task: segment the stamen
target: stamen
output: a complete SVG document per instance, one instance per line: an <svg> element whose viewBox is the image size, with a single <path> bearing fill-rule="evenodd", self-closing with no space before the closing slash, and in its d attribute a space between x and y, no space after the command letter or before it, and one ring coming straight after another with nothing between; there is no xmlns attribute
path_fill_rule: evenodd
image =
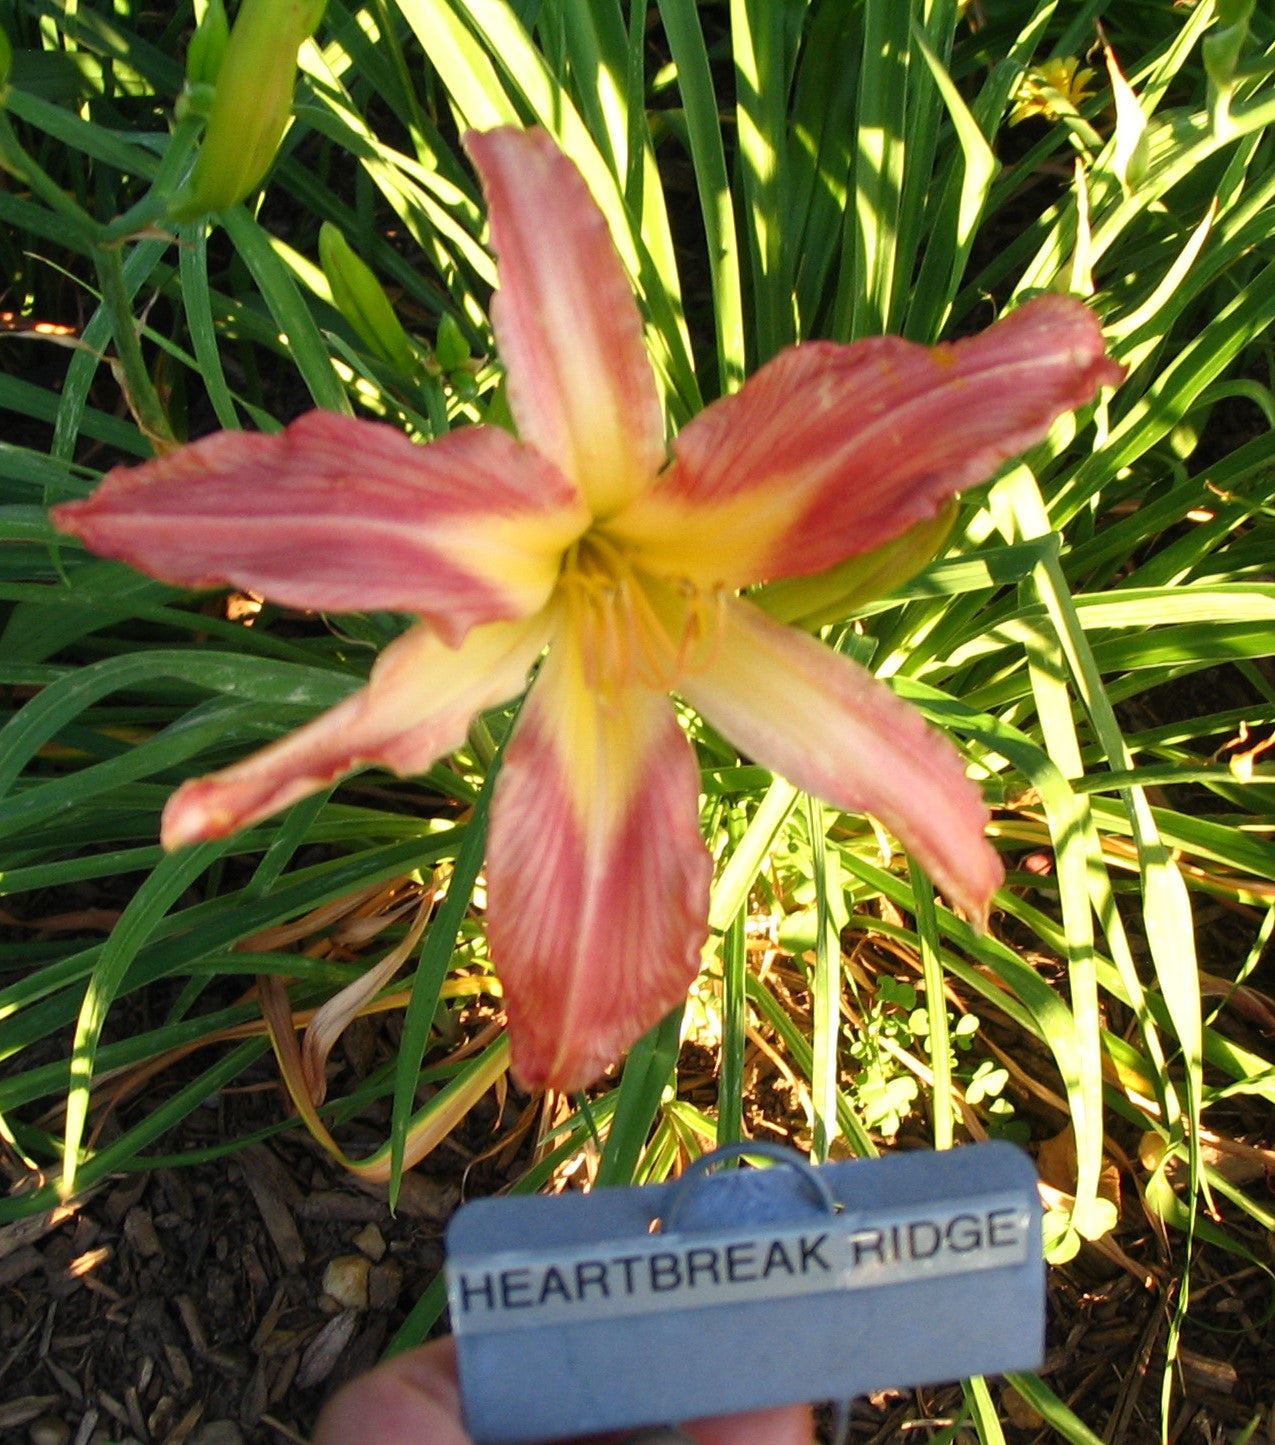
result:
<svg viewBox="0 0 1275 1445"><path fill-rule="evenodd" d="M629 584L626 588L626 600L632 624L632 633L638 645L646 669L642 679L652 689L668 691L674 686L680 659L681 647L675 647L651 600L650 595L640 579L630 573Z"/></svg>
<svg viewBox="0 0 1275 1445"><path fill-rule="evenodd" d="M679 678L710 666L715 658L724 619L725 595L717 588L707 595L687 582L675 584L636 571L623 549L598 532L589 533L570 548L565 558L560 583L566 623L580 648L587 683L603 701L614 700L635 682L659 691L676 690Z"/></svg>

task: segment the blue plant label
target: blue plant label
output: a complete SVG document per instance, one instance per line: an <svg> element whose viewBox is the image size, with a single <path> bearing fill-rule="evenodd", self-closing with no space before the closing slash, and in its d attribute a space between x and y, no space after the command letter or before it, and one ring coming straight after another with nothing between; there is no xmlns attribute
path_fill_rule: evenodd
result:
<svg viewBox="0 0 1275 1445"><path fill-rule="evenodd" d="M1035 1367L1043 1352L1044 1280L1035 1169L1028 1157L1008 1144L987 1144L941 1153L913 1153L813 1167L789 1152L748 1145L747 1154L779 1155L779 1167L710 1171L733 1151L708 1156L674 1184L545 1197L471 1202L456 1214L447 1233L449 1306L458 1348L467 1426L480 1445L559 1438L809 1400L844 1399L868 1391Z"/></svg>

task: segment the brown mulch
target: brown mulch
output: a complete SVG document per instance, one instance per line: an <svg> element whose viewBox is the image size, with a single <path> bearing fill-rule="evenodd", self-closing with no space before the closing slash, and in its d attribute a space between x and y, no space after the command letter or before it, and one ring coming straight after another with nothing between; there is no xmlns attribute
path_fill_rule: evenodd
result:
<svg viewBox="0 0 1275 1445"><path fill-rule="evenodd" d="M322 1401L335 1386L374 1363L411 1304L440 1270L442 1225L459 1200L458 1183L413 1172L391 1215L382 1189L359 1187L294 1134L223 1161L121 1177L60 1219L48 1216L0 1228L0 1439L42 1445L84 1445L104 1441L204 1445L305 1440Z"/></svg>

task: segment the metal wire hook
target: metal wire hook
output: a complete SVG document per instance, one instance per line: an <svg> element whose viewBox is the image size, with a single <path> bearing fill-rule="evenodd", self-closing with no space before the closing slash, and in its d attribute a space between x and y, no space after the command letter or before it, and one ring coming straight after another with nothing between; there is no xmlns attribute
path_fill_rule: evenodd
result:
<svg viewBox="0 0 1275 1445"><path fill-rule="evenodd" d="M801 1155L785 1146L764 1142L741 1141L720 1147L694 1161L671 1188L666 1207L656 1224L660 1232L670 1232L676 1228L676 1219L683 1208L688 1195L696 1184L731 1159L746 1156L767 1158L777 1165L793 1170L816 1201L828 1215L836 1214L841 1208L817 1168Z"/></svg>

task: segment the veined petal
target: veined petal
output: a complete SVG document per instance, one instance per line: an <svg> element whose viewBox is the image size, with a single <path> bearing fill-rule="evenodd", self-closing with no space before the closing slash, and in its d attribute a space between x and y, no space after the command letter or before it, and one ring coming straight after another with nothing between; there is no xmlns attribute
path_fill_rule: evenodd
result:
<svg viewBox="0 0 1275 1445"><path fill-rule="evenodd" d="M679 682L681 694L745 754L842 810L869 812L887 826L924 867L947 898L977 920L984 921L992 895L1003 879L1002 864L983 832L989 817L978 787L967 777L958 751L907 704L865 670L804 633L774 621L744 600L725 599L718 649L709 665Z"/></svg>
<svg viewBox="0 0 1275 1445"><path fill-rule="evenodd" d="M579 484L596 517L616 512L655 476L665 457L662 411L633 293L602 216L578 170L544 131L505 128L466 136L465 144L482 178L489 205L491 243L498 262L499 287L492 313L500 352L508 371L509 401L521 435Z"/></svg>
<svg viewBox="0 0 1275 1445"><path fill-rule="evenodd" d="M494 795L488 863L488 922L491 953L506 993L515 1073L525 1085L569 1091L584 1087L684 997L700 966L712 865L698 828L699 771L666 696L636 685L618 690L607 703L591 692L574 638L556 638L515 727Z"/></svg>
<svg viewBox="0 0 1275 1445"><path fill-rule="evenodd" d="M471 717L518 694L547 637L546 613L515 622L491 624L475 629L456 650L447 646L426 626L417 626L392 643L378 658L366 686L308 724L224 771L185 783L167 802L160 837L166 848L221 837L280 810L355 769L375 763L404 776L421 772L462 743Z"/></svg>
<svg viewBox="0 0 1275 1445"><path fill-rule="evenodd" d="M453 645L476 623L527 616L541 608L553 587L563 552L588 524L587 512L569 480L534 451L495 427L464 428L426 445L416 445L389 425L318 411L304 415L276 436L223 431L141 466L113 469L89 498L52 509L55 525L82 538L91 549L183 587L234 585L289 606L338 612L380 609L418 613Z"/></svg>
<svg viewBox="0 0 1275 1445"><path fill-rule="evenodd" d="M851 556L871 550L935 514L952 494L987 479L1002 463L1043 438L1056 416L1091 401L1100 386L1118 383L1124 370L1106 357L1099 323L1083 303L1051 295L1030 301L982 334L948 345L929 347L886 336L844 346L816 341L790 348L756 373L739 392L708 407L675 439L675 463L606 528L614 538L637 549L640 564L650 571L732 589L763 580L820 572Z"/></svg>

